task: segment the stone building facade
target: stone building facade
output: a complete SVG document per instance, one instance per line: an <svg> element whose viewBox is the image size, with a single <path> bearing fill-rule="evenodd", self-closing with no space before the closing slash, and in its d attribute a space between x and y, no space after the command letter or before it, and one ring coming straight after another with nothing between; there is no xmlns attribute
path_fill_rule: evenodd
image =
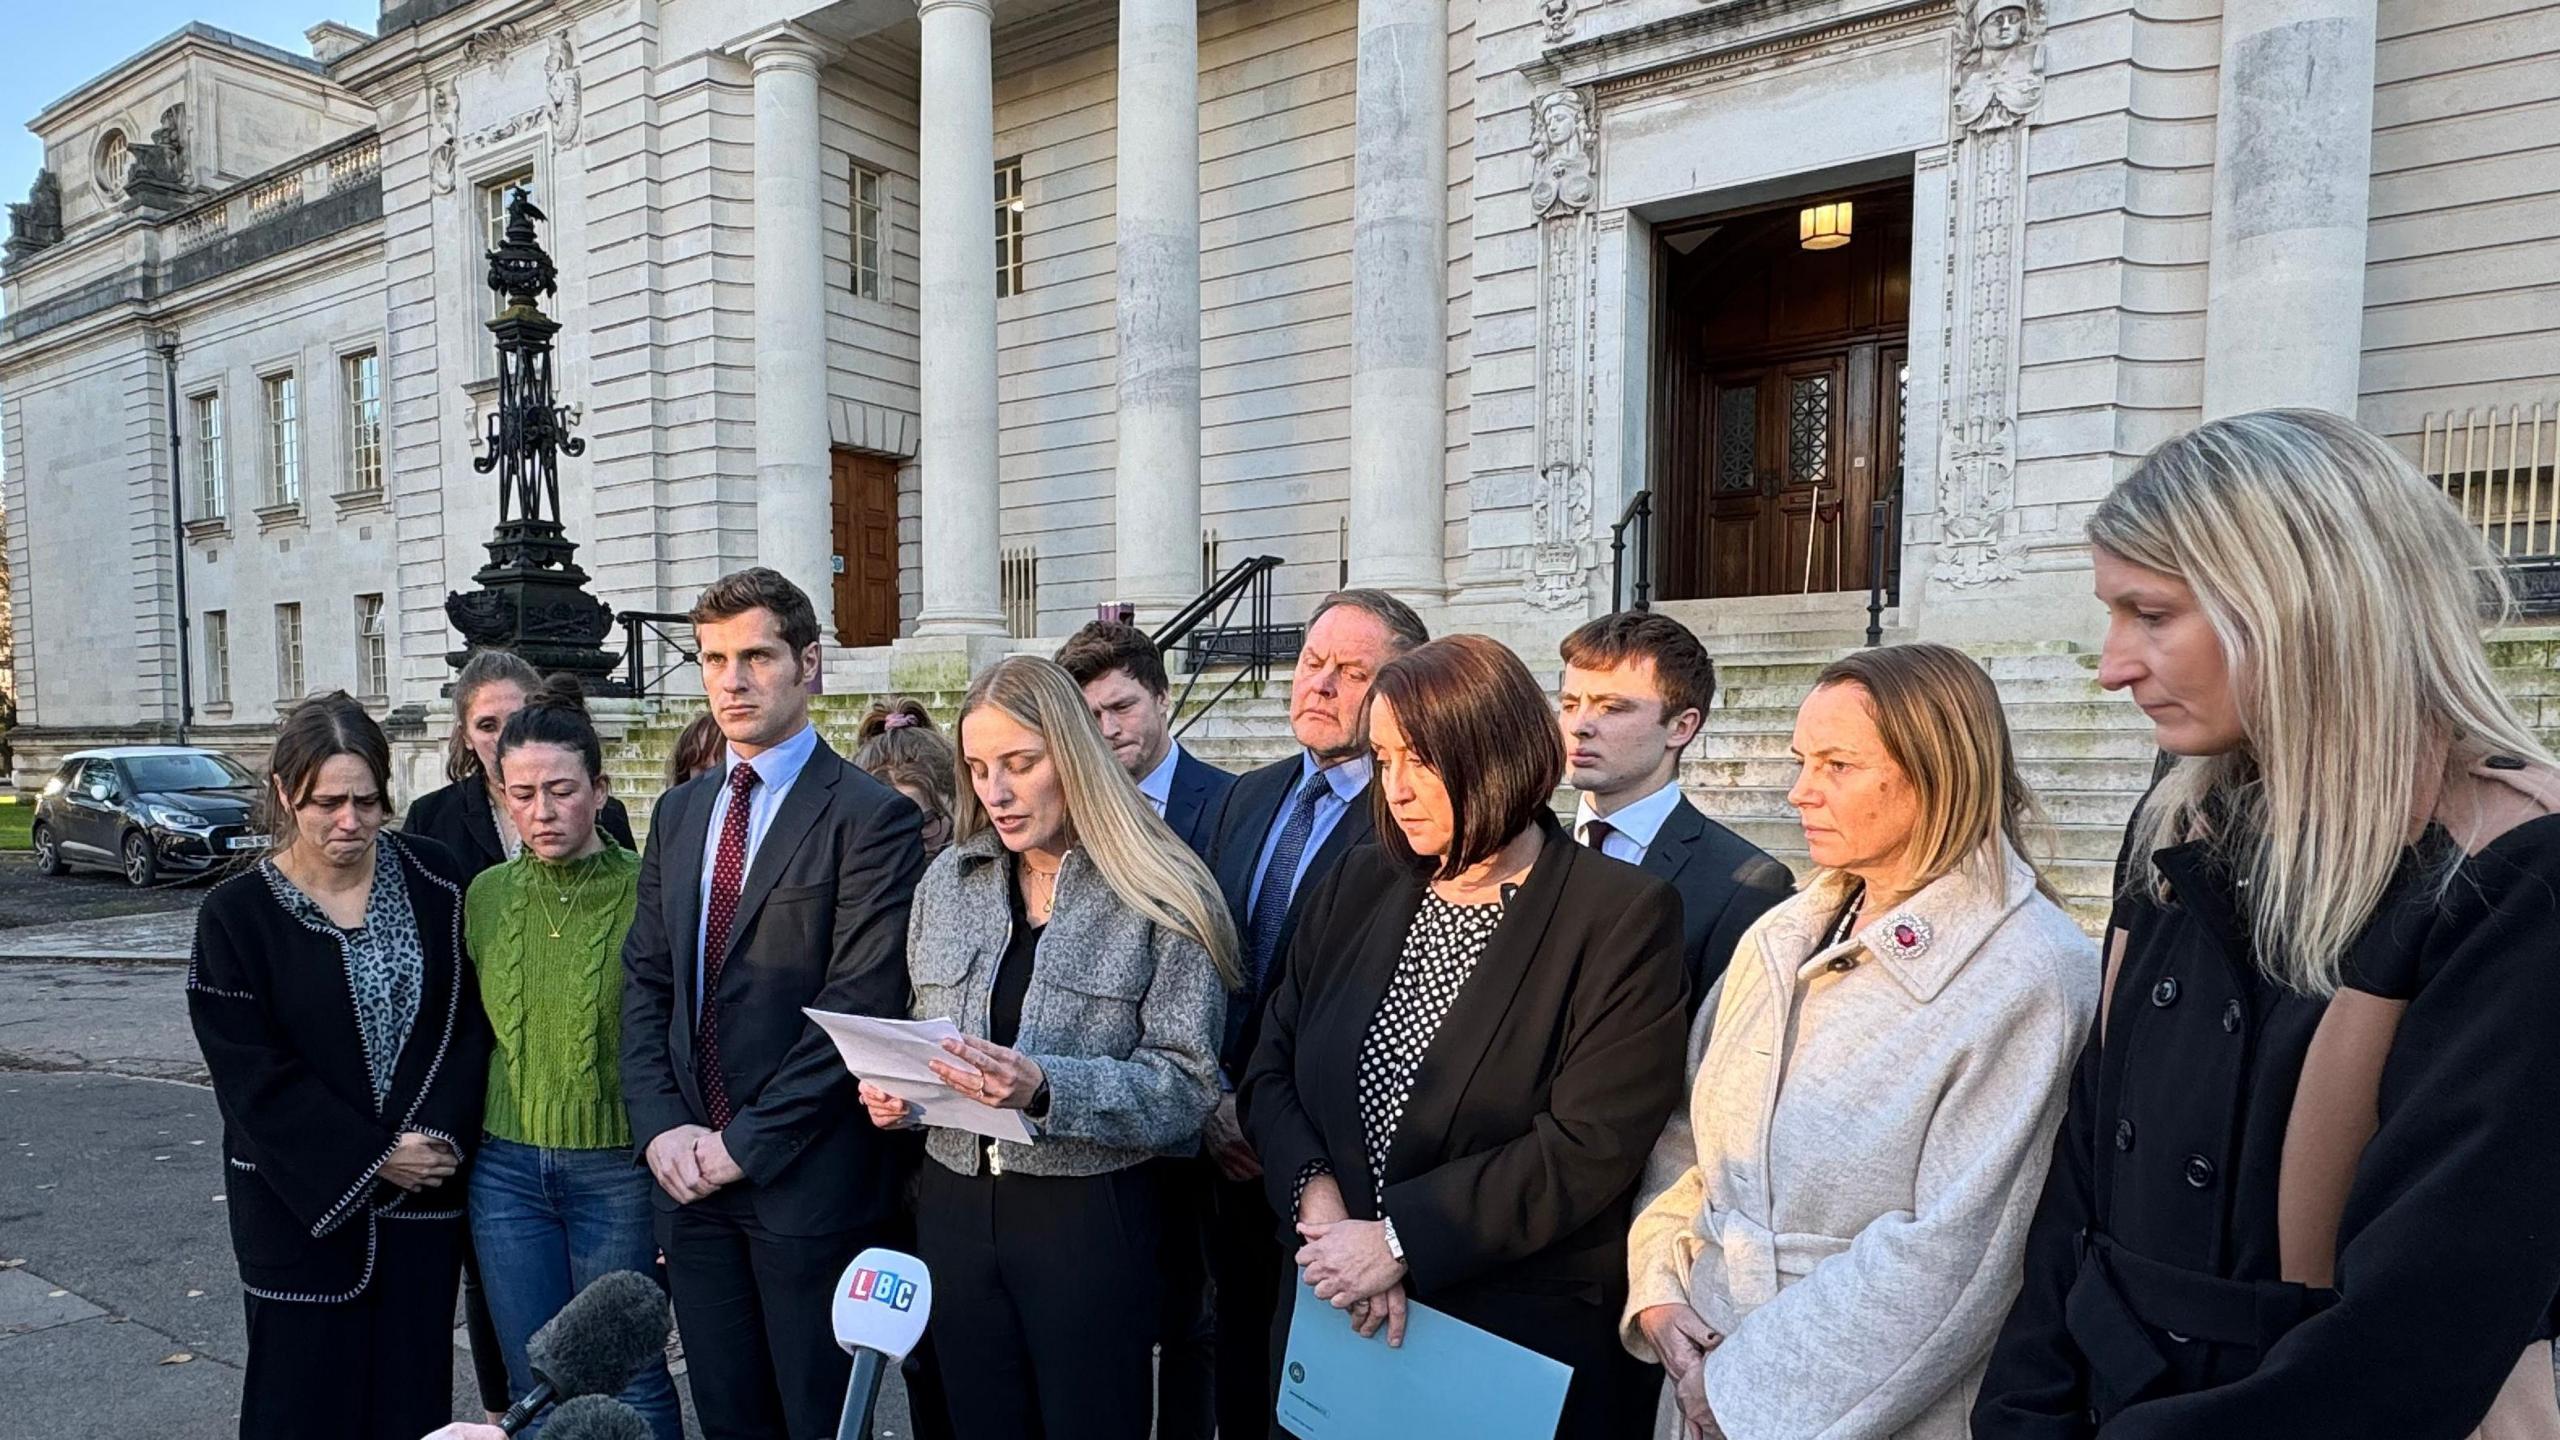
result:
<svg viewBox="0 0 2560 1440"><path fill-rule="evenodd" d="M1281 620L1346 578L1403 593L1442 627L1491 631L1535 656L1613 597L1613 525L1642 494L1652 519L1617 538L1649 558L1653 594L1715 633L1858 628L1879 576L1894 633L1985 644L2093 639L2081 519L2147 448L2206 416L2273 403L2355 413L2464 486L2540 484L2560 437L2560 2L2541 0L1126 0L385 0L374 36L323 25L305 58L193 26L35 116L48 168L12 221L0 363L22 771L53 746L193 727L248 744L300 690L344 686L391 708L431 704L447 675L444 598L479 565L495 496L468 468L494 390L481 257L504 189L530 182L560 267L558 380L590 448L564 472L567 523L602 598L625 610L672 610L719 572L762 561L835 601L831 687L888 685L902 656L968 662L1122 602L1162 617L1238 558L1277 555ZM2508 544L2548 552L2555 526L2506 496Z"/></svg>

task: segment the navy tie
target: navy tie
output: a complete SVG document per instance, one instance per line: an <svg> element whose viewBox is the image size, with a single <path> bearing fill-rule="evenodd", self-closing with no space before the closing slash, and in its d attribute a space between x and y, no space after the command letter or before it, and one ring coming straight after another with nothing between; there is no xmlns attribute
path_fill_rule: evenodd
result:
<svg viewBox="0 0 2560 1440"><path fill-rule="evenodd" d="M1251 993L1258 996L1264 991L1290 907L1300 866L1313 830L1317 803L1331 788L1322 771L1306 778L1293 800L1251 914Z"/></svg>

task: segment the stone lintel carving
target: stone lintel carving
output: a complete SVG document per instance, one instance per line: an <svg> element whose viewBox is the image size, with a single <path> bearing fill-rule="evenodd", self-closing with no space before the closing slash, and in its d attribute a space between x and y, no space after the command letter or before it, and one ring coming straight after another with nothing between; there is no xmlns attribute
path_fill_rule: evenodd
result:
<svg viewBox="0 0 2560 1440"><path fill-rule="evenodd" d="M1538 469L1532 492L1532 536L1523 583L1529 603L1545 611L1563 610L1587 604L1589 572L1598 557L1592 543L1594 396L1597 331L1597 229L1590 208L1596 193L1595 127L1589 94L1567 88L1538 96L1531 106L1533 179L1528 200L1540 222Z"/></svg>
<svg viewBox="0 0 2560 1440"><path fill-rule="evenodd" d="M63 237L62 200L58 179L50 169L39 169L26 200L8 205L9 231L5 248L6 262L14 264L59 243Z"/></svg>
<svg viewBox="0 0 2560 1440"><path fill-rule="evenodd" d="M514 22L500 22L472 34L465 39L461 48L461 63L467 68L495 60L520 47L526 38L522 28Z"/></svg>
<svg viewBox="0 0 2560 1440"><path fill-rule="evenodd" d="M1967 0L1957 16L1951 102L1956 125L1947 170L1948 257L1942 316L1940 453L1936 491L1938 538L1934 578L1960 590L2003 583L2019 575L2017 540L2009 531L2015 501L2016 303L2020 284L2024 137L2044 94L2046 0Z"/></svg>
<svg viewBox="0 0 2560 1440"><path fill-rule="evenodd" d="M1544 27L1544 39L1551 45L1563 43L1571 38L1574 18L1574 0L1540 0L1540 9Z"/></svg>

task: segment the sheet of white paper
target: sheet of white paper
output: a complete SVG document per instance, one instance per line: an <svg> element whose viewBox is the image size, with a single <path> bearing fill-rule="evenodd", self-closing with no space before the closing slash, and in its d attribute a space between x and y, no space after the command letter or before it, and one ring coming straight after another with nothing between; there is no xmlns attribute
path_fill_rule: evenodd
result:
<svg viewBox="0 0 2560 1440"><path fill-rule="evenodd" d="M1032 1133L1021 1111L996 1107L962 1096L927 1068L930 1060L949 1060L940 1042L960 1033L947 1017L910 1022L803 1008L806 1015L829 1035L850 1073L908 1101L925 1125L960 1129L998 1140L1032 1144Z"/></svg>

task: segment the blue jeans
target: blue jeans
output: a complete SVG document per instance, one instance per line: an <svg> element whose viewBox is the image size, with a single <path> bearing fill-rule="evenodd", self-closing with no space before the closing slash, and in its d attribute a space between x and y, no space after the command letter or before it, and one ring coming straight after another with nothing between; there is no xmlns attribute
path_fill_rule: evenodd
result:
<svg viewBox="0 0 2560 1440"><path fill-rule="evenodd" d="M526 1350L530 1337L588 1283L618 1269L656 1276L650 1176L625 1149L547 1149L485 1135L470 1178L469 1214L487 1303L500 1338L513 1396L520 1399L534 1387ZM679 1406L671 1378L662 1363L649 1365L619 1397L648 1420L657 1440L683 1440Z"/></svg>

